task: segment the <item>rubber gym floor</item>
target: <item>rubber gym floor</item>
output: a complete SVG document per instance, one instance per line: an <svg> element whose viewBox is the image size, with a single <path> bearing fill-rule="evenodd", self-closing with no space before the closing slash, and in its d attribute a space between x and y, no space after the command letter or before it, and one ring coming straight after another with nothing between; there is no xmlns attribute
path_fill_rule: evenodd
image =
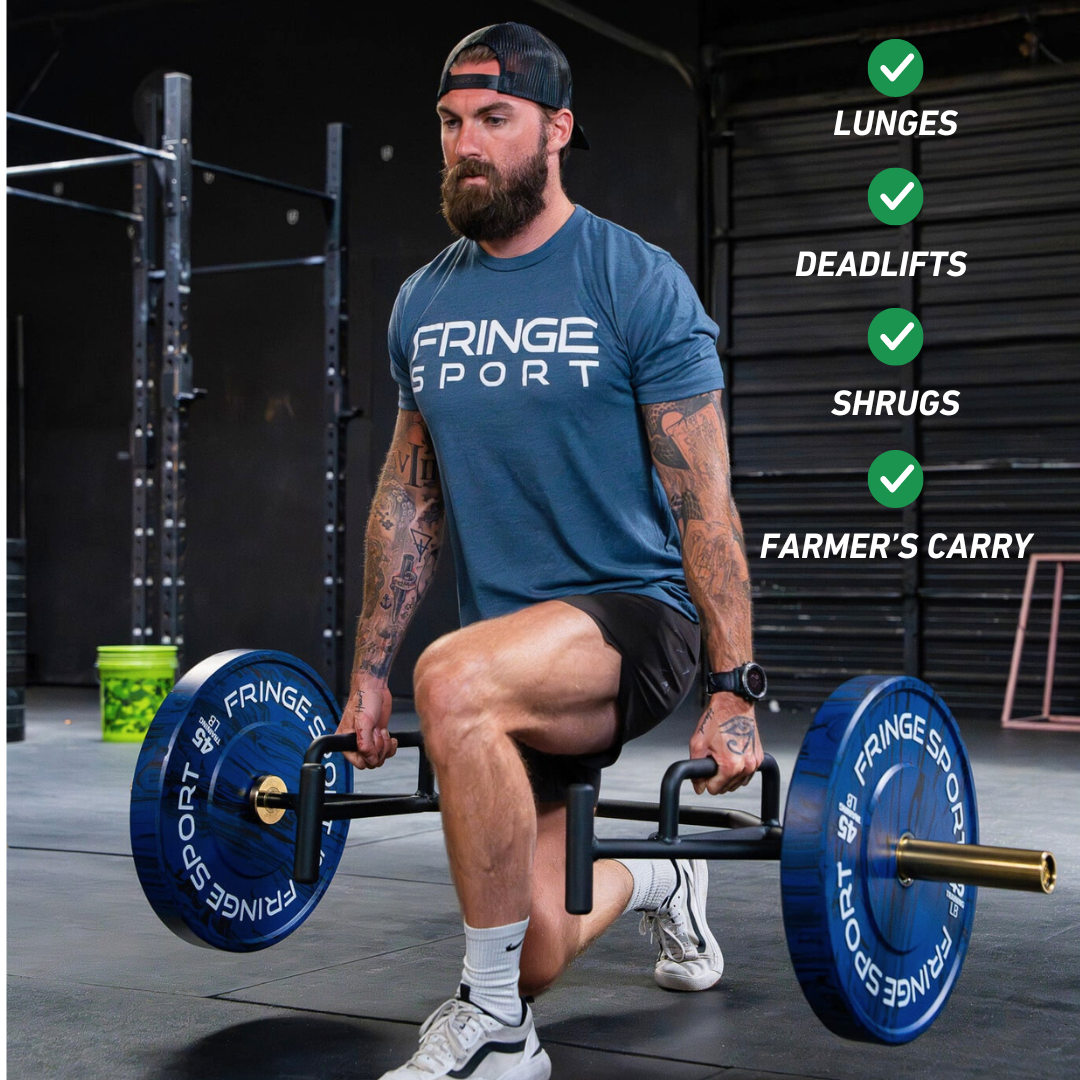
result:
<svg viewBox="0 0 1080 1080"><path fill-rule="evenodd" d="M402 1063L415 1049L418 1025L456 986L465 945L437 817L426 815L353 821L346 855L321 905L297 932L269 950L240 956L202 949L176 938L151 911L135 876L128 835L128 797L138 747L102 743L95 692L41 688L28 692L26 741L8 745L8 1067L11 1077L107 1077L111 1080L364 1080ZM1080 737L1063 733L1002 732L994 723L966 723L963 729L973 763L983 843L1052 849L1058 859L1059 885L1051 897L980 889L972 942L955 991L933 1027L916 1041L900 1048L845 1042L822 1027L803 998L785 950L777 863L713 863L708 915L726 956L726 973L716 989L698 994L668 994L651 981L652 948L630 915L617 922L535 1006L539 1032L559 1078L763 1080L767 1077L880 1078L1076 1078L1080 1068ZM688 706L626 752L605 775L604 796L655 800L665 765L682 757L695 716ZM760 725L766 745L788 776L810 716L766 715ZM379 773L363 777L363 791L412 791L416 752L403 751ZM598 835L646 835L647 825L601 821ZM723 803L755 811L756 784ZM416 717L400 712L395 726L407 730Z"/></svg>

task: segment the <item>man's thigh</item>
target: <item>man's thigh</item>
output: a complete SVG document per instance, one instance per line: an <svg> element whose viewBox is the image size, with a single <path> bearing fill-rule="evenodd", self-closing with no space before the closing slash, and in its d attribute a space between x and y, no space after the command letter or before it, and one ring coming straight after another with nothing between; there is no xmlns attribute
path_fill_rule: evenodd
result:
<svg viewBox="0 0 1080 1080"><path fill-rule="evenodd" d="M472 694L475 708L492 714L518 742L544 753L566 755L591 754L609 748L620 729L616 706L623 656L606 641L595 621L587 613L560 601L546 601L504 616L478 622L440 638L426 651L417 667L418 682L435 667L446 677L459 679L462 692Z"/></svg>

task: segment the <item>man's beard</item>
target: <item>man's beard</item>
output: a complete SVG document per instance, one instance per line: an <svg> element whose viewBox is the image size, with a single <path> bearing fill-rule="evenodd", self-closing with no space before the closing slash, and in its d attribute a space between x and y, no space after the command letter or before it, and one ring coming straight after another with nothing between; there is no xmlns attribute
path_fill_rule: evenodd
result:
<svg viewBox="0 0 1080 1080"><path fill-rule="evenodd" d="M491 165L466 158L452 167L443 169L441 191L441 207L444 218L455 233L477 242L503 240L515 236L531 223L546 208L543 194L548 178L548 169L545 138L535 154L519 167L502 174ZM460 179L472 176L486 176L487 184L460 186Z"/></svg>

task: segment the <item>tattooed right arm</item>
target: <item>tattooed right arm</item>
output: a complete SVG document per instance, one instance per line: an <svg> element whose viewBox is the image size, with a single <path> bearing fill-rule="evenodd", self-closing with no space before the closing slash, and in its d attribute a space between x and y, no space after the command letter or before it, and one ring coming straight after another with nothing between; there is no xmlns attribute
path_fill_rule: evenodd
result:
<svg viewBox="0 0 1080 1080"><path fill-rule="evenodd" d="M386 681L394 658L412 616L433 577L443 537L444 509L436 459L430 434L419 412L401 410L373 501L366 532L363 606L359 621L349 694L337 729L339 733L356 733L357 751L344 754L355 768L376 768L397 751L397 741L388 733L392 702Z"/></svg>
<svg viewBox="0 0 1080 1080"><path fill-rule="evenodd" d="M353 669L354 684L358 675L385 681L396 652L412 616L433 577L443 538L444 509L436 459L429 431L419 412L401 410L373 501L366 532L363 606L358 626Z"/></svg>

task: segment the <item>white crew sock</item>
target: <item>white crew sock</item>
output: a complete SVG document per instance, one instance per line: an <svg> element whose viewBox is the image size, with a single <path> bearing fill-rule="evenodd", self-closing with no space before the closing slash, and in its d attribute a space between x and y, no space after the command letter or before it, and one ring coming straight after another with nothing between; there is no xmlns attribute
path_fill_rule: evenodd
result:
<svg viewBox="0 0 1080 1080"><path fill-rule="evenodd" d="M620 859L618 860L633 876L633 891L624 911L654 911L660 908L677 887L678 880L674 864L671 860L642 860Z"/></svg>
<svg viewBox="0 0 1080 1080"><path fill-rule="evenodd" d="M523 1010L519 994L519 983L521 948L529 922L527 917L524 921L497 927L476 929L465 924L466 946L460 996L490 1013L511 1027L522 1023Z"/></svg>

